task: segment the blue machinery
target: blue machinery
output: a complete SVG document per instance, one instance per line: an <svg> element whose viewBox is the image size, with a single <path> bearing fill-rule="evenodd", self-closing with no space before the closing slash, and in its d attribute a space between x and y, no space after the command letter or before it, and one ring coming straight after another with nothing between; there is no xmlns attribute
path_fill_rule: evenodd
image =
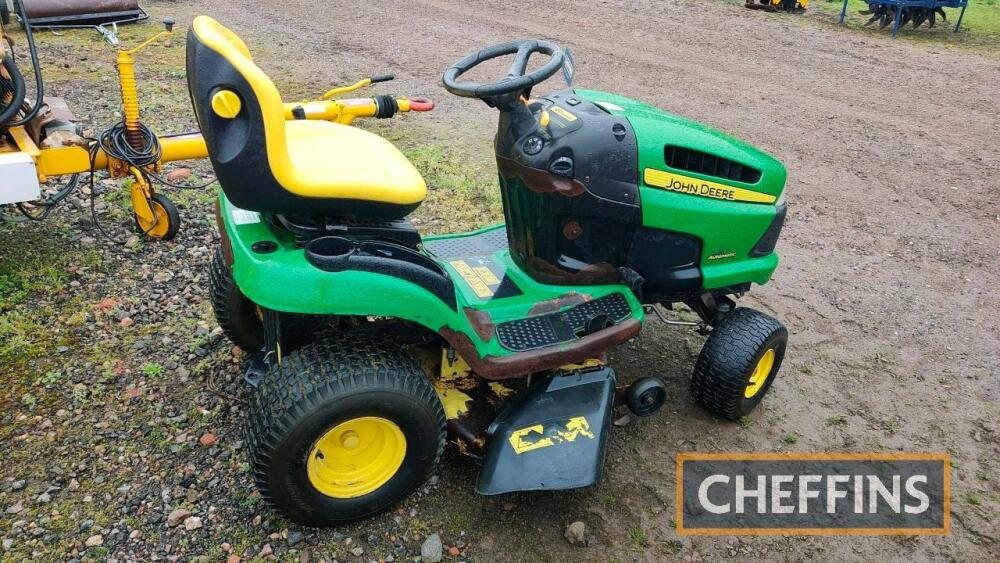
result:
<svg viewBox="0 0 1000 563"><path fill-rule="evenodd" d="M912 8L935 10L943 8L962 8L953 32L958 32L969 0L864 0L871 6L879 6L894 7L894 13L892 29L892 36L895 37L899 27L907 22L901 22L903 11ZM849 0L844 0L839 21L843 25Z"/></svg>

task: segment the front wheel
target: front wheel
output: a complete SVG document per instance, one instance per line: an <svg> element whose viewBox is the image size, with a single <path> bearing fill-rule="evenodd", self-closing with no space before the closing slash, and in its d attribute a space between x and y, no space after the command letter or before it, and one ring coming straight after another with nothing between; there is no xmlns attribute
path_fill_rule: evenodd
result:
<svg viewBox="0 0 1000 563"><path fill-rule="evenodd" d="M737 308L724 317L708 338L695 365L691 383L691 391L696 401L715 415L732 420L737 420L753 411L770 388L780 367L786 348L788 336L786 328L778 321L765 313L749 308Z"/></svg>
<svg viewBox="0 0 1000 563"><path fill-rule="evenodd" d="M181 222L179 211L174 203L164 195L156 193L152 195L149 202L150 207L153 213L153 220L150 222L137 215L133 215L138 231L152 238L163 240L170 240L174 238L179 230Z"/></svg>
<svg viewBox="0 0 1000 563"><path fill-rule="evenodd" d="M386 510L400 501L426 479L438 461L445 441L445 417L439 398L413 358L405 350L385 340L338 335L305 345L287 356L265 376L248 405L246 434L250 464L261 496L293 521L312 526L326 526L367 517Z"/></svg>

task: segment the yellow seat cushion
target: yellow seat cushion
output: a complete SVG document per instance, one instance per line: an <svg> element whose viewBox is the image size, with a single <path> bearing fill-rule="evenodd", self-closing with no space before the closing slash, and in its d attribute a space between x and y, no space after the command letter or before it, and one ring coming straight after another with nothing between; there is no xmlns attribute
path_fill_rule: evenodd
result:
<svg viewBox="0 0 1000 563"><path fill-rule="evenodd" d="M244 42L234 33L209 17L199 16L192 22L192 32L199 42L219 55L236 71L249 87L240 94L245 109L236 111L234 120L249 119L253 107L259 108L259 119L263 128L264 154L251 156L265 159L278 189L303 198L338 200L357 200L413 208L426 196L426 185L417 170L392 144L376 135L353 127L322 121L295 120L286 122L284 108L279 92L264 72L254 63ZM310 202L304 202L302 212L309 212ZM323 209L322 201L311 209ZM250 184L243 189L254 189Z"/></svg>
<svg viewBox="0 0 1000 563"><path fill-rule="evenodd" d="M423 178L406 157L390 142L377 135L355 127L323 121L294 120L285 123L285 139L291 170L281 183L285 189L303 197L351 199L400 204L420 203L426 195L427 188Z"/></svg>

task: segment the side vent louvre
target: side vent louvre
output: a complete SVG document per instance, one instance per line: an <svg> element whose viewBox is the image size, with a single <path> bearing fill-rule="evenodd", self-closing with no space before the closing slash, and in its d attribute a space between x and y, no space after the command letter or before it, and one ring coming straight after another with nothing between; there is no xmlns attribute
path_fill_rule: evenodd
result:
<svg viewBox="0 0 1000 563"><path fill-rule="evenodd" d="M760 179L761 171L731 160L688 148L667 145L664 149L664 156L666 165L672 168L750 184L756 183Z"/></svg>

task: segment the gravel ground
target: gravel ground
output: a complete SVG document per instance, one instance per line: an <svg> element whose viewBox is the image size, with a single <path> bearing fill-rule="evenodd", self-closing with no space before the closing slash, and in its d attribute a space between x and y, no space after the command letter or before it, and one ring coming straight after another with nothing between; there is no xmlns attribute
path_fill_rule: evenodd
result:
<svg viewBox="0 0 1000 563"><path fill-rule="evenodd" d="M252 2L145 2L155 16L175 15L183 28L196 13L210 13L238 31L291 100L317 94L330 85L375 72L395 72L397 81L381 91L434 96L438 110L376 126L404 147L428 178L432 194L415 218L430 233L494 223L501 216L490 172L491 109L446 95L437 84L442 69L469 50L512 37L543 36L574 48L580 86L618 91L737 134L778 156L790 169L790 218L779 247L784 260L772 284L756 289L747 301L788 323L792 339L783 372L761 409L742 425L723 424L698 409L687 395L687 379L703 338L652 325L611 357L624 380L659 372L675 392L661 415L614 430L604 483L583 492L480 498L471 492L477 467L449 450L433 479L392 513L332 530L300 529L264 507L249 482L240 436L242 356L218 334L206 298L207 262L218 240L211 215L212 190L166 192L182 206L183 230L174 242L109 243L93 227L85 191L45 223L0 228L0 559L21 560L413 560L436 536L447 560L712 560L723 559L998 560L998 494L1000 334L996 304L1000 298L1000 212L994 192L1000 184L1000 121L996 101L1000 70L994 48L985 56L927 42L916 44L834 27L815 16L800 18L746 11L733 4L696 0L660 3L608 0L586 11L565 0L536 5L520 2L413 1L404 10L383 5L287 1L279 9ZM678 537L672 527L674 454L689 451L949 451L954 459L954 528L948 537ZM89 30L39 37L50 92L66 97L87 125L100 128L117 118L112 53ZM162 134L193 128L183 77L183 41L179 37L140 56L144 119ZM98 180L98 212L116 238L129 239L126 192L120 182ZM585 523L583 547L569 544L563 533L574 520ZM151 25L122 28L122 39L133 42L155 30ZM211 176L204 163L195 163L191 182ZM896 110L903 99L917 109Z"/></svg>

